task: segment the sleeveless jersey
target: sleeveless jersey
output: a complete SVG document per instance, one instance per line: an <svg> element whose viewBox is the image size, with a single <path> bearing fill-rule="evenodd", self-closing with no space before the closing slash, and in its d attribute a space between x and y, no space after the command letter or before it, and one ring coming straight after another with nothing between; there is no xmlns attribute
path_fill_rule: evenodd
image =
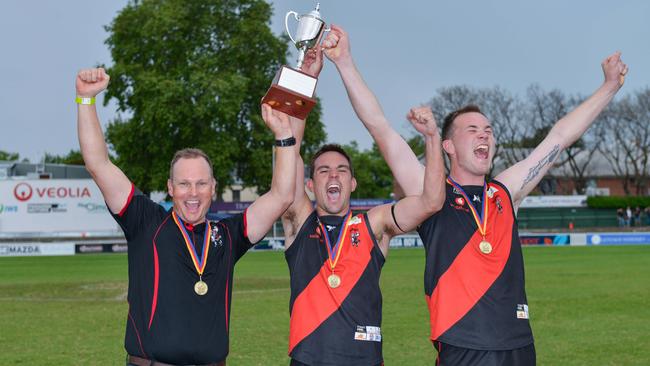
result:
<svg viewBox="0 0 650 366"><path fill-rule="evenodd" d="M341 278L339 287L331 288L328 283L328 278L332 273L328 256L328 250L318 218L315 210L304 223L291 246L285 253L290 272L291 285L289 354L294 360L311 365L376 365L382 362L381 324L382 298L379 283L380 272L385 260L368 225L366 214L361 214L350 217L345 235L341 240L340 255L333 272ZM333 236L332 245L336 245L337 231ZM341 225L336 228L342 230Z"/></svg>
<svg viewBox="0 0 650 366"><path fill-rule="evenodd" d="M425 293L430 315L431 340L439 341L459 347L483 350L506 350L519 348L534 343L528 317L528 308L524 284L524 274L523 259L514 209L510 194L504 185L497 181L487 182L487 196L482 198L483 187L469 186L463 188L472 200L487 199L487 222L485 239L491 246L489 253L481 250L480 242L484 240L469 208L472 203L467 201L460 192L448 182L446 186L446 198L443 208L424 222L418 230L426 249L425 284Z"/></svg>

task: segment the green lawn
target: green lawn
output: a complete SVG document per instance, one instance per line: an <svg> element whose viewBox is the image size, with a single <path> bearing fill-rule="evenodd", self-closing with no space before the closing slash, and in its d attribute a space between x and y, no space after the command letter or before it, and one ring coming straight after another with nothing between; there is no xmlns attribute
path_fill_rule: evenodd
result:
<svg viewBox="0 0 650 366"><path fill-rule="evenodd" d="M624 247L549 247L524 249L528 294L539 365L650 365L649 331L650 327L650 246L628 246ZM64 257L0 258L0 365L124 365L123 337L126 315L126 256L105 254ZM288 272L282 253L272 252L248 253L237 266L232 315L230 365L287 365L288 307ZM428 340L428 321L422 287L423 250L419 249L400 249L391 251L382 276L384 303L384 353L386 365L434 365L435 354Z"/></svg>

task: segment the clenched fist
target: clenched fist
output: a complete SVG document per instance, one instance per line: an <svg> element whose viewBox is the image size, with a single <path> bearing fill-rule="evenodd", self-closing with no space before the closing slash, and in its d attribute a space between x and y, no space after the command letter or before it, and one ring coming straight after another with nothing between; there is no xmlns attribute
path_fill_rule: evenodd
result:
<svg viewBox="0 0 650 366"><path fill-rule="evenodd" d="M86 69L80 70L76 78L76 90L77 96L90 98L94 97L107 88L110 78L103 68L94 68L92 69Z"/></svg>
<svg viewBox="0 0 650 366"><path fill-rule="evenodd" d="M611 55L606 58L601 64L605 78L605 84L615 85L618 89L624 84L625 78L628 71L628 67L621 59L621 52L619 51Z"/></svg>
<svg viewBox="0 0 650 366"><path fill-rule="evenodd" d="M434 116L432 112L430 107L426 106L412 107L406 117L411 123L417 131L424 135L435 136L439 135L437 124Z"/></svg>

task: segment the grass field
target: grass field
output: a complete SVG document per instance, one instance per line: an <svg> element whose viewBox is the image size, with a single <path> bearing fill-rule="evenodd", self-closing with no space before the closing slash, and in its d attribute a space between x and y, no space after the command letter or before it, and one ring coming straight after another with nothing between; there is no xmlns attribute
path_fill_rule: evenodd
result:
<svg viewBox="0 0 650 366"><path fill-rule="evenodd" d="M628 246L624 247L559 247L525 248L527 288L539 365L650 365L650 246ZM36 257L0 258L0 365L124 365L123 341L126 315L126 256L105 254L64 257ZM237 266L232 315L230 365L287 365L288 309L288 273L282 252L256 252L247 254ZM428 322L422 287L423 249L399 249L391 251L382 275L384 302L384 353L386 365L434 365L435 354L428 340Z"/></svg>

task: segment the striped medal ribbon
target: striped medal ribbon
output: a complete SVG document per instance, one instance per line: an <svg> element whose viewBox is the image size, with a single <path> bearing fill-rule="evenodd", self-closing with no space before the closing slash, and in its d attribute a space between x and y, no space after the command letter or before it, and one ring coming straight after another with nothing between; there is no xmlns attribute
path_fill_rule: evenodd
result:
<svg viewBox="0 0 650 366"><path fill-rule="evenodd" d="M202 296L208 292L208 286L202 279L202 275L206 266L209 248L209 240L211 236L211 227L208 220L206 218L206 225L203 245L202 256L199 258L194 244L185 227L184 223L180 217L173 211L172 214L174 221L180 230L191 258L194 266L199 276L199 280L194 285L194 290L197 295Z"/></svg>
<svg viewBox="0 0 650 366"><path fill-rule="evenodd" d="M472 202L461 186L452 179L449 175L446 181L450 184L463 196L477 225L479 232L482 236L482 240L479 244L479 250L485 254L490 254L493 248L490 242L486 240L486 231L488 215L487 190L487 184L484 182L481 206L482 211L478 213Z"/></svg>
<svg viewBox="0 0 650 366"><path fill-rule="evenodd" d="M341 251L341 244L345 237L347 230L348 226L348 222L351 216L352 212L348 211L344 218L342 222L343 227L340 229L338 238L334 247L333 248L325 227L319 219L319 224L323 235L325 240L328 251L328 261L330 265L331 273L328 277L327 281L330 288L336 288L340 286L341 282L341 277L334 272L335 267L339 259Z"/></svg>

